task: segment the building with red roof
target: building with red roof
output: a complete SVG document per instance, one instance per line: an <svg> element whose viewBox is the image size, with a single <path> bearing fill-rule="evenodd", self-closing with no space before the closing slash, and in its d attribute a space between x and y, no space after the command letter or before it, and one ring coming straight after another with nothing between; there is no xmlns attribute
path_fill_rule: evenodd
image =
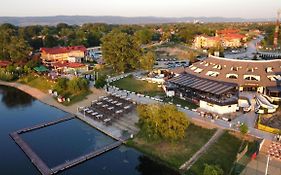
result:
<svg viewBox="0 0 281 175"><path fill-rule="evenodd" d="M210 48L215 47L220 45L221 46L227 48L237 48L243 46L243 44L247 39L246 35L241 34L237 33L240 31L236 29L223 29L225 30L220 30L216 31L216 36L212 36L200 35L196 37L195 36L194 43L193 43L195 48Z"/></svg>
<svg viewBox="0 0 281 175"><path fill-rule="evenodd" d="M217 30L216 32L216 36L226 35L231 34L236 34L240 32L238 29L224 29L222 30Z"/></svg>
<svg viewBox="0 0 281 175"><path fill-rule="evenodd" d="M53 64L59 62L63 62L68 61L69 57L81 58L79 60L83 59L85 57L85 53L87 49L83 46L70 46L68 47L62 47L46 48L42 48L40 49L41 53L41 57L42 63L46 65L47 66L53 66Z"/></svg>
<svg viewBox="0 0 281 175"><path fill-rule="evenodd" d="M75 62L55 62L57 63L53 63L53 67L56 72L63 73L79 72L83 72L88 71L88 66L84 64Z"/></svg>
<svg viewBox="0 0 281 175"><path fill-rule="evenodd" d="M0 60L0 68L5 68L11 64L13 64L9 61L3 60Z"/></svg>

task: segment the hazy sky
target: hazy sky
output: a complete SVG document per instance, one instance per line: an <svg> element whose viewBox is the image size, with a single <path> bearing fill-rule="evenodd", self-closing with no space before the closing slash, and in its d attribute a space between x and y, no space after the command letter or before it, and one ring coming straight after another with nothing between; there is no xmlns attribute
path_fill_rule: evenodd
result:
<svg viewBox="0 0 281 175"><path fill-rule="evenodd" d="M213 16L232 17L255 18L267 18L276 17L276 11L281 8L281 0L43 0L0 0L0 16L42 16L65 15L87 15L96 16L101 15L124 16L152 16L171 17L206 16L208 17Z"/></svg>

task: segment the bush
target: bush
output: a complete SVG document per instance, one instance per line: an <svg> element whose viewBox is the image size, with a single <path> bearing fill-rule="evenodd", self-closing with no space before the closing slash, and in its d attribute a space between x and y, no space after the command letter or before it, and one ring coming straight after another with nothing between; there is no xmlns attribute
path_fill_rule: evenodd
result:
<svg viewBox="0 0 281 175"><path fill-rule="evenodd" d="M223 171L219 166L215 165L211 165L205 164L204 172L203 175L223 175Z"/></svg>
<svg viewBox="0 0 281 175"><path fill-rule="evenodd" d="M18 75L15 73L10 72L5 70L6 69L0 69L0 80L7 81L12 81L18 79Z"/></svg>
<svg viewBox="0 0 281 175"><path fill-rule="evenodd" d="M56 82L54 89L59 93L63 93L61 92L66 91L68 87L67 86L67 85L69 81L69 79L65 78L60 78L57 80L57 84Z"/></svg>
<svg viewBox="0 0 281 175"><path fill-rule="evenodd" d="M103 88L106 84L107 83L105 77L103 76L104 77L100 77L96 80L95 85L96 88Z"/></svg>
<svg viewBox="0 0 281 175"><path fill-rule="evenodd" d="M76 94L82 91L88 91L89 87L88 86L89 83L88 82L85 78L78 78L77 77L73 78L74 79L68 81L67 83L68 91L74 94Z"/></svg>
<svg viewBox="0 0 281 175"><path fill-rule="evenodd" d="M244 134L248 133L248 126L244 123L239 127L241 128L239 128L241 133Z"/></svg>

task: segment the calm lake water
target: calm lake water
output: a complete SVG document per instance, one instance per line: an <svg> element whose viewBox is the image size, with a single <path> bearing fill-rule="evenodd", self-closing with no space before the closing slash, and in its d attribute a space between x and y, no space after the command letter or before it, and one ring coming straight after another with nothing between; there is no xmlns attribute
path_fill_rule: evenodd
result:
<svg viewBox="0 0 281 175"><path fill-rule="evenodd" d="M0 153L1 157L0 166L0 175L35 175L40 174L23 152L14 142L10 137L9 133L25 127L29 127L41 123L52 121L67 115L66 113L57 109L44 104L24 93L16 89L10 87L0 86ZM84 154L108 144L112 143L114 140L86 124L76 119L38 130L23 134L21 136L49 167L53 167ZM178 175L178 173L168 168L153 161L146 156L134 149L123 146L117 148L79 165L75 167L60 173L64 175Z"/></svg>

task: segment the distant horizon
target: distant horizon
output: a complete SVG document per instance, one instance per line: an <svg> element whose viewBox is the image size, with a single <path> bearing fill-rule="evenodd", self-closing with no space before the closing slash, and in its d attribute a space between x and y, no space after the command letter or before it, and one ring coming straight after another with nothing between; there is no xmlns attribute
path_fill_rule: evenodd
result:
<svg viewBox="0 0 281 175"><path fill-rule="evenodd" d="M131 16L113 15L69 15L60 14L56 15L45 15L39 16L41 15L27 16L1 16L0 14L0 17L11 18L25 18L34 17L38 18L43 17L69 17L73 16L82 17L114 17L131 18L224 18L229 19L233 18L248 19L277 19L274 17L256 17L252 18L246 17L242 17L236 16L238 17L232 16L234 17L215 16L179 16L181 17L173 16L150 16L152 15L146 16Z"/></svg>
<svg viewBox="0 0 281 175"><path fill-rule="evenodd" d="M94 0L82 0L78 1L70 0L48 0L43 2L39 2L36 0L10 0L1 3L0 10L0 16L7 17L37 17L62 16L58 14L62 14L66 16L109 16L132 17L138 17L151 16L168 18L167 17L175 18L204 16L205 17L241 18L253 19L260 18L276 18L277 11L281 6L281 0L227 0L190 0L186 1L180 0L164 0L160 1L142 0L108 0L104 1Z"/></svg>

